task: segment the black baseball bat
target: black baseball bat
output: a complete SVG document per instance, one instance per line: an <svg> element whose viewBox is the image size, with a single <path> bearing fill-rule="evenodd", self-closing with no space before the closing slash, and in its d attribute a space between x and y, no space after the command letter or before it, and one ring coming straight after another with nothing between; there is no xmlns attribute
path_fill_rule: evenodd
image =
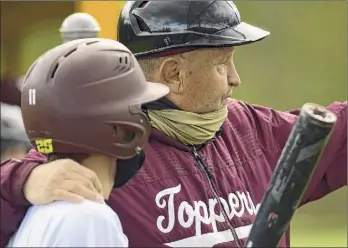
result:
<svg viewBox="0 0 348 248"><path fill-rule="evenodd" d="M272 177L267 190L263 197L261 204L246 242L246 247L276 247L287 228L294 213L298 207L314 171L321 154L325 147L337 118L335 114L324 107L316 104L308 103L303 106L296 122L283 149Z"/></svg>

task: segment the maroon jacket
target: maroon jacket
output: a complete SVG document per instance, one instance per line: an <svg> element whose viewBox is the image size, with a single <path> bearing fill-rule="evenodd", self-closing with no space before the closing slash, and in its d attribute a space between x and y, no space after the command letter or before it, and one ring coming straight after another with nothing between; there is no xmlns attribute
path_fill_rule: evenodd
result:
<svg viewBox="0 0 348 248"><path fill-rule="evenodd" d="M146 150L147 157L145 164L134 179L121 188L113 191L108 204L118 213L131 247L179 246L212 247L237 247L229 228L234 228L243 243L247 236L264 192L270 179L280 153L297 118L295 114L275 111L264 107L248 105L242 102L230 101L228 119L224 122L222 134L203 146L197 148L196 157L191 149L169 138L157 131L153 131L149 144ZM336 103L328 107L338 115L338 121L331 139L304 197L304 203L315 200L347 184L347 103ZM45 157L32 150L22 162L16 161L9 162L1 167L1 247L7 242L20 223L29 204L25 201L22 190L22 185L29 173L37 164L45 162ZM281 241L280 247L289 246L289 232ZM197 161L201 159L207 167L208 171L201 167Z"/></svg>

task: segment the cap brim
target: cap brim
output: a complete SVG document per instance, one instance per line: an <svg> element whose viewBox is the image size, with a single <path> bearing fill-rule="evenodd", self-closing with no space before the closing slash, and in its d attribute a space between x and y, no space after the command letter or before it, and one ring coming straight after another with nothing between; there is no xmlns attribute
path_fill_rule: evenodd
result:
<svg viewBox="0 0 348 248"><path fill-rule="evenodd" d="M236 33L240 34L243 38L242 37L241 41L250 42L255 42L263 39L270 35L270 32L257 27L244 22L242 22L236 26L232 28L226 29L220 32L219 35L230 37L236 37Z"/></svg>
<svg viewBox="0 0 348 248"><path fill-rule="evenodd" d="M224 29L211 35L207 35L206 37L192 41L182 46L206 47L213 47L234 46L238 46L255 42L259 41L267 37L270 33L270 32L254 26L244 22L241 23L233 27Z"/></svg>
<svg viewBox="0 0 348 248"><path fill-rule="evenodd" d="M147 81L147 86L145 91L143 92L142 93L138 103L143 104L141 105L155 101L167 95L170 91L169 87L168 87L165 85L160 83L148 82Z"/></svg>

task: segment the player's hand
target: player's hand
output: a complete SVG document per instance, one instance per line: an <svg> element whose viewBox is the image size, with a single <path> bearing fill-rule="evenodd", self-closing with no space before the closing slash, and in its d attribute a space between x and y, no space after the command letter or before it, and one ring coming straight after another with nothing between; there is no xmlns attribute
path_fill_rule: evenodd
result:
<svg viewBox="0 0 348 248"><path fill-rule="evenodd" d="M29 202L34 205L43 205L54 201L61 200L72 202L81 202L84 198L96 201L104 201L101 184L95 172L69 159L62 159L53 161L46 164L39 165L32 171L24 185L24 195Z"/></svg>

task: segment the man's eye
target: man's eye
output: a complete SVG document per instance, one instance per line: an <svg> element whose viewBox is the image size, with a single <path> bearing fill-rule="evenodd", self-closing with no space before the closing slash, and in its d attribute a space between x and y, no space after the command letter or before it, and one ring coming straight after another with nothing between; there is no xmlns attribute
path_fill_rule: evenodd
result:
<svg viewBox="0 0 348 248"><path fill-rule="evenodd" d="M227 73L226 72L226 66L222 64L218 66L217 69L218 73L223 74Z"/></svg>
<svg viewBox="0 0 348 248"><path fill-rule="evenodd" d="M229 63L231 59L229 58L227 58L223 60L222 59L221 64L225 64Z"/></svg>

